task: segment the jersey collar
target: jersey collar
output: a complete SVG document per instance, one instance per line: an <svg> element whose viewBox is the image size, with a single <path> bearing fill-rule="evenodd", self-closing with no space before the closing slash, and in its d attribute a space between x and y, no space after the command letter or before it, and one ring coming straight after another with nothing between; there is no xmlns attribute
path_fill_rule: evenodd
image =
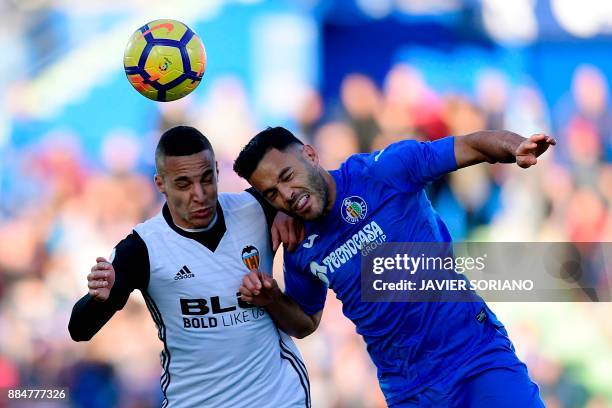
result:
<svg viewBox="0 0 612 408"><path fill-rule="evenodd" d="M164 204L162 211L163 217L170 228L180 235L198 242L206 247L212 252L214 252L218 246L226 231L226 226L222 209L220 203L217 201L216 212L218 217L213 227L205 231L195 232L187 231L175 225L172 219L167 203Z"/></svg>

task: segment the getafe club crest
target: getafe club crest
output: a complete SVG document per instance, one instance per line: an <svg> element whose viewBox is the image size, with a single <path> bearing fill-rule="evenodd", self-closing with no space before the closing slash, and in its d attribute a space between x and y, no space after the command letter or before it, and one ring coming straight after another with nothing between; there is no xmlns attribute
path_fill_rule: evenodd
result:
<svg viewBox="0 0 612 408"><path fill-rule="evenodd" d="M242 249L242 259L244 263L249 270L254 270L259 268L259 262L260 258L258 249L252 245L248 245Z"/></svg>
<svg viewBox="0 0 612 408"><path fill-rule="evenodd" d="M346 222L350 224L354 224L359 221L364 219L367 213L367 207L366 203L362 197L356 196L350 196L343 200L341 209L340 209L342 217Z"/></svg>

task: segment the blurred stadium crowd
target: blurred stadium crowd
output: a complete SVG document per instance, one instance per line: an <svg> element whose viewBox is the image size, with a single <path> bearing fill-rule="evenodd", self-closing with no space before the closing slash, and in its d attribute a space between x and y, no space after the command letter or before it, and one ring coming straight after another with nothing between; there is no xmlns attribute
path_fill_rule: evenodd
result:
<svg viewBox="0 0 612 408"><path fill-rule="evenodd" d="M237 76L223 75L205 83L208 97L161 105L148 120L158 121L154 132L114 131L104 135L98 157L93 161L82 143L83 135L55 129L31 143L2 149L0 219L0 387L68 386L74 407L157 407L161 401L159 352L162 346L141 295L134 293L128 303L90 343L72 343L66 328L73 303L86 292L86 277L97 256L108 256L113 246L131 231L133 226L159 211L163 198L153 189L153 151L161 131L177 123L197 126L211 139L220 165L220 191L239 191L247 186L232 171L232 163L240 148L261 128L275 123L262 123L245 83ZM508 129L524 135L546 132L558 139L558 146L548 152L535 168L525 171L513 165L481 165L453 173L429 186L429 197L457 240L507 241L612 241L612 107L608 78L597 66L584 64L575 69L566 95L551 103L534 83L518 85L501 72L482 66L470 91L442 92L428 84L425 73L413 64L397 64L387 71L383 83L358 72L343 76L336 104L316 89L305 90L301 105L289 120L298 137L318 148L323 166L333 170L350 154L378 150L399 139L435 140L446 135L460 135L483 129ZM500 303L491 306L506 325L519 353L539 386L548 407L612 408L612 322L609 303L580 303L518 304ZM385 404L362 340L356 335L352 323L342 316L340 303L330 295L319 331L298 343L310 372L313 407L381 407ZM282 276L281 257L276 257L275 276ZM609 289L609 281L596 283Z"/></svg>
<svg viewBox="0 0 612 408"><path fill-rule="evenodd" d="M594 66L581 66L575 73L567 106L548 107L535 87L512 88L500 73L486 72L472 95L440 95L430 89L416 68L401 64L390 69L382 90L360 73L347 76L341 87L341 106L326 107L314 89L297 118L300 137L318 147L324 167L335 168L350 154L378 149L404 137L430 141L448 134L459 135L486 128L507 128L526 134L533 128L556 135L560 143L529 172L509 165L483 165L456 172L431 186L429 197L450 226L455 240L534 241L610 241L612 237L612 121L606 80ZM105 255L135 224L158 211L162 198L153 190L151 166L138 171L139 155L152 156L154 140L147 144L127 135L111 134L105 142L102 155L106 168L98 172L81 159L77 137L54 135L54 143L41 142L24 152L18 171L23 180L21 188L35 192L34 199L23 201L0 225L0 331L6 335L0 336L0 387L23 385L67 385L77 406L112 406L143 407L157 404L159 396L159 366L155 356L160 347L146 307L136 295L89 344L74 344L68 337L66 327L72 305L85 291L85 277L96 256ZM525 359L549 407L609 407L612 357L612 325L607 304L495 305L506 321L521 357ZM299 343L310 371L314 407L384 407L373 369L351 323L342 316L340 304L331 295L318 333ZM220 164L220 191L238 191L246 186L230 170L237 149L256 131L239 81L226 78L214 84L220 99L207 105L165 109L160 112L160 129L175 123L193 122L211 138Z"/></svg>

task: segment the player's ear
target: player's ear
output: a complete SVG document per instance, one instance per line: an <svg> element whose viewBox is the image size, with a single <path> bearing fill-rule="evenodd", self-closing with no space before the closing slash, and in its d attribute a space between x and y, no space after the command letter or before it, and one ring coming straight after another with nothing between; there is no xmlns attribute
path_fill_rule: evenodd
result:
<svg viewBox="0 0 612 408"><path fill-rule="evenodd" d="M166 195L166 193L162 176L158 175L160 174L155 174L154 179L155 184L158 190L161 194Z"/></svg>
<svg viewBox="0 0 612 408"><path fill-rule="evenodd" d="M314 165L318 165L319 163L319 158L317 153L313 146L306 144L304 144L302 150L302 154L304 158L305 159L310 163Z"/></svg>
<svg viewBox="0 0 612 408"><path fill-rule="evenodd" d="M219 166L217 161L215 161L215 175L217 179L218 182L219 170Z"/></svg>

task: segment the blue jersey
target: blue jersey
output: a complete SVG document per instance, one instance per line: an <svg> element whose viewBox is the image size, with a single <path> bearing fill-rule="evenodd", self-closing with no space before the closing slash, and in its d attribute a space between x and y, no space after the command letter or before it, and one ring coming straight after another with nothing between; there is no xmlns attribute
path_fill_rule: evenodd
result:
<svg viewBox="0 0 612 408"><path fill-rule="evenodd" d="M285 252L285 276L286 294L295 300L307 314L313 315L323 309L328 286L343 303L343 312L356 326L356 330L366 340L368 352L377 368L380 385L389 405L397 403L441 379L460 370L467 370L466 374L507 364L504 359L515 362L516 357L508 340L507 353L488 353L487 349L499 338L501 325L482 301L472 302L423 303L365 302L361 300L360 252L341 249L353 246L359 249L385 242L450 242L451 238L446 226L432 207L424 191L427 183L457 168L454 152L454 137L449 137L434 142L400 141L379 152L351 156L339 169L331 172L336 184L336 199L332 210L322 219L306 223L306 239L294 253Z"/></svg>

